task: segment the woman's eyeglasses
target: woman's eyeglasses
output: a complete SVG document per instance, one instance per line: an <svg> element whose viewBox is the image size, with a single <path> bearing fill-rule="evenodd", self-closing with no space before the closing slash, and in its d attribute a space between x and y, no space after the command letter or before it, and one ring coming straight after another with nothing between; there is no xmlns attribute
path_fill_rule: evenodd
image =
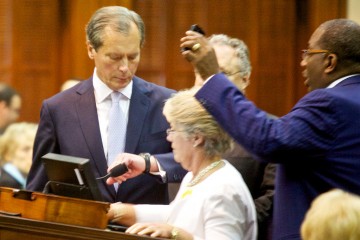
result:
<svg viewBox="0 0 360 240"><path fill-rule="evenodd" d="M171 133L178 132L183 132L183 131L171 129L172 128L168 128L166 131L168 137Z"/></svg>

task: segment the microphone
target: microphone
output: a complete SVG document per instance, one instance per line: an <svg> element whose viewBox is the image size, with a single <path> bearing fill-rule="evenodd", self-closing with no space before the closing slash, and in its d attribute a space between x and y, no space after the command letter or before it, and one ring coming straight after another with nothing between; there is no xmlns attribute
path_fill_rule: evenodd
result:
<svg viewBox="0 0 360 240"><path fill-rule="evenodd" d="M122 175L128 171L128 169L125 163L121 163L110 170L109 173L104 176L97 178L95 179L98 180L99 180L110 177L117 177L121 175Z"/></svg>

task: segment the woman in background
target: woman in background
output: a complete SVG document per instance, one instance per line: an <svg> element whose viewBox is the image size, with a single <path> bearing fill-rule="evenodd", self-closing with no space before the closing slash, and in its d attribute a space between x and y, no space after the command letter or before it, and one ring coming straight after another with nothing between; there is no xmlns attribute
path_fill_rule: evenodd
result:
<svg viewBox="0 0 360 240"><path fill-rule="evenodd" d="M306 214L306 215L301 227L301 235L303 240L338 240L342 239L351 240L360 240L360 198L359 196L340 189L334 189L332 190L321 194L312 202L311 207Z"/></svg>
<svg viewBox="0 0 360 240"><path fill-rule="evenodd" d="M250 193L239 172L227 161L221 158L222 154L231 147L232 143L229 137L193 96L197 90L193 89L179 92L166 101L163 112L171 127L167 132L167 138L171 143L175 161L179 162L185 169L189 171L182 181L180 188L173 202L169 205L134 205L122 203L112 203L108 216L112 221L129 227L127 233L182 240L191 239L224 240L228 239L239 240L243 239L250 240L256 239L257 232L256 213L254 204ZM114 166L122 162L121 157L112 165ZM122 177L109 180L121 182ZM132 169L130 162L128 168Z"/></svg>
<svg viewBox="0 0 360 240"><path fill-rule="evenodd" d="M19 123L14 123L9 126L0 138L0 163L1 167L0 172L0 186L4 187L8 187L20 189L24 189L26 182L26 178L32 163L32 159L33 145L37 129L37 124L24 122Z"/></svg>

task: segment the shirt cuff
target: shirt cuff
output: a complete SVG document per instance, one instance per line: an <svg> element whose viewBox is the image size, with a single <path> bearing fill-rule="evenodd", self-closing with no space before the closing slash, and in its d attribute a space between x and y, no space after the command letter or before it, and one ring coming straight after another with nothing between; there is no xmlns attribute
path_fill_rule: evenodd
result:
<svg viewBox="0 0 360 240"><path fill-rule="evenodd" d="M212 75L205 80L204 83L205 84L216 74L214 74Z"/></svg>
<svg viewBox="0 0 360 240"><path fill-rule="evenodd" d="M165 183L167 182L167 178L166 171L163 170L163 169L156 158L155 159L158 166L159 171L157 172L149 172L149 174L150 174L161 177L162 182Z"/></svg>

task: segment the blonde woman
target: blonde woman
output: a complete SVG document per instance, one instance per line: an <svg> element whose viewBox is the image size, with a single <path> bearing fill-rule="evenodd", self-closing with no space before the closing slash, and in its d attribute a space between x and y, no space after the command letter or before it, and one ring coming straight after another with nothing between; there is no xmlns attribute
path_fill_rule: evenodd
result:
<svg viewBox="0 0 360 240"><path fill-rule="evenodd" d="M13 123L6 129L4 133L0 138L0 160L1 164L0 175L0 186L10 187L15 188L21 189L25 188L26 178L32 163L32 157L33 145L37 128L37 124L25 122L19 123Z"/></svg>
<svg viewBox="0 0 360 240"><path fill-rule="evenodd" d="M339 189L335 189L318 196L311 205L311 207L307 213L301 227L302 240L338 240L342 239L351 240L356 240L360 239L360 197L357 195L349 193Z"/></svg>
<svg viewBox="0 0 360 240"><path fill-rule="evenodd" d="M255 207L250 193L239 172L227 161L221 158L222 154L231 147L232 142L229 137L193 96L197 90L193 89L179 92L166 101L163 112L171 127L167 132L167 138L171 143L175 161L179 162L183 168L189 171L182 181L180 188L173 202L169 205L134 205L119 203L112 204L109 213L109 218L115 222L126 226L133 225L127 229L127 233L175 239L189 239L224 240L228 239L239 240L243 239L250 240L256 239L257 229ZM129 169L133 169L131 163L127 162Z"/></svg>

